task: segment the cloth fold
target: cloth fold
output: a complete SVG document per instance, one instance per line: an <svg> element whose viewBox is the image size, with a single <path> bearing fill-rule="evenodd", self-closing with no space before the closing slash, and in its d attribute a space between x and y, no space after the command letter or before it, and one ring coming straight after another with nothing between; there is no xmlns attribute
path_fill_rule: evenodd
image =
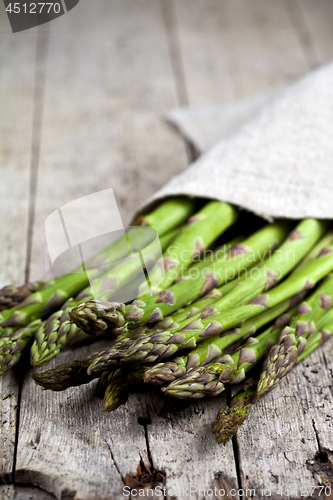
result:
<svg viewBox="0 0 333 500"><path fill-rule="evenodd" d="M187 169L172 179L147 202L146 206L159 199L176 195L187 195L195 197L211 198L232 203L267 219L282 217L297 219L306 217L333 218L333 64L329 64L309 74L304 78L287 88L218 108L179 109L167 114L167 120L175 125L180 132L195 145L197 151L204 154Z"/></svg>

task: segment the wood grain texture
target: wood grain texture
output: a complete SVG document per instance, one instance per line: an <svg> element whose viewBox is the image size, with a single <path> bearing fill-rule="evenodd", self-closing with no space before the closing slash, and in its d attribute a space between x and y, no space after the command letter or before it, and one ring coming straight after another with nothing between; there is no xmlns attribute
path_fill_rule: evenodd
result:
<svg viewBox="0 0 333 500"><path fill-rule="evenodd" d="M31 151L33 112L33 96L35 69L35 56L36 38L34 34L20 34L13 36L4 9L4 4L0 5L0 65L1 69L0 92L1 111L0 116L0 241L0 287L12 283L19 284L25 281L26 255L26 236L28 232L29 200L29 176L31 160ZM0 378L0 482L11 480L13 466L18 395L18 380L16 375L13 371Z"/></svg>
<svg viewBox="0 0 333 500"><path fill-rule="evenodd" d="M0 486L0 499L3 500L14 500L15 492L14 486L12 485L9 485L5 486Z"/></svg>
<svg viewBox="0 0 333 500"><path fill-rule="evenodd" d="M17 482L33 484L53 493L58 498L95 498L106 499L122 497L123 477L129 472L134 472L141 456L144 461L148 460L145 452L146 446L143 428L137 424L140 410L136 402L120 409L110 415L101 413L102 403L95 395L96 382L59 393L44 391L33 382L29 374L24 381L20 421L19 444L16 475ZM106 345L106 341L102 343L64 352L56 359L51 362L49 367L68 362L75 358L84 357Z"/></svg>
<svg viewBox="0 0 333 500"><path fill-rule="evenodd" d="M224 401L224 397L220 397L215 400L210 399L198 402L179 412L166 414L163 418L158 415L157 397L149 403L151 423L148 427L148 433L149 445L153 464L156 468L165 472L167 479L166 483L168 499L176 498L178 499L185 498L191 487L191 498L198 499L204 497L200 490L206 491L215 487L219 490L223 487L230 496L230 489L237 489L237 474L234 460L234 456L231 441L225 448L216 444L212 431L212 424L215 420L218 410ZM215 486L223 482L223 486ZM238 498L237 493L233 498Z"/></svg>
<svg viewBox="0 0 333 500"><path fill-rule="evenodd" d="M55 500L54 496L38 488L26 486L19 486L9 485L7 486L0 486L0 499L3 500Z"/></svg>
<svg viewBox="0 0 333 500"><path fill-rule="evenodd" d="M301 50L300 43L284 4L280 0L273 2L262 0L255 0L248 2L241 0L227 1L208 0L204 2L185 0L177 0L175 5L188 99L190 106L221 104L253 94L259 93L271 88L283 86L305 74L308 66Z"/></svg>
<svg viewBox="0 0 333 500"><path fill-rule="evenodd" d="M50 33L42 140L40 156L37 203L33 246L32 277L42 277L48 269L49 258L46 249L44 224L46 218L52 211L77 198L108 188L113 188L124 224L128 223L139 206L174 174L186 166L185 148L181 138L160 119L163 110L177 106L173 77L168 57L168 53L159 4L153 1L112 1L102 0L96 3L81 0L80 5L72 12L57 20L56 31Z"/></svg>
<svg viewBox="0 0 333 500"><path fill-rule="evenodd" d="M332 377L332 361L327 359L327 354L332 348L332 340L316 351L282 380L275 390L263 397L251 411L250 416L238 434L243 486L244 489L259 489L263 487L271 491L271 498L281 498L278 490L282 488L283 498L288 496L287 489L289 489L293 498L310 497L310 490L312 486L330 485L332 481L332 470L328 464L326 474L323 470L323 458L320 458L320 453L332 453L333 445L332 420L333 416Z"/></svg>

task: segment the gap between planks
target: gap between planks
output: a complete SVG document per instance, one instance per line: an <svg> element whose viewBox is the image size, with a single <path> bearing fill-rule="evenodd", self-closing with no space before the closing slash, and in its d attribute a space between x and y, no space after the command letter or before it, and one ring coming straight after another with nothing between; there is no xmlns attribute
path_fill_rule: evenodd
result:
<svg viewBox="0 0 333 500"><path fill-rule="evenodd" d="M35 217L38 175L38 170L40 154L42 127L42 122L45 94L45 87L48 45L49 33L45 31L37 31L36 42L35 76L34 78L33 111L31 149L30 177L29 186L28 216L27 237L25 275L25 282L29 282L32 247L33 229ZM12 477L13 484L15 484L15 476L19 435L20 409L21 405L23 381L27 371L26 367L20 371L18 378L18 395L16 421L15 440L14 447Z"/></svg>

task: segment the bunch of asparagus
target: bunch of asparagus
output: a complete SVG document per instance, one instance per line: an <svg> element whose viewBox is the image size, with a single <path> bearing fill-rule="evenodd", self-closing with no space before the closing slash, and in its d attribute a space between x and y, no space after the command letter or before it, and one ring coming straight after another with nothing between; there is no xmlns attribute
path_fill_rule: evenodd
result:
<svg viewBox="0 0 333 500"><path fill-rule="evenodd" d="M194 400L207 396L220 396L227 384L244 385L233 397L228 408L222 408L213 429L218 441L225 443L245 420L251 407L299 362L333 334L333 237L327 221L308 219L295 223L284 221L262 225L249 235L236 208L226 203L213 201L204 203L186 198L176 198L164 202L150 213L137 221L139 233L132 235L133 256L124 259L128 251L126 235L93 259L89 277L84 273L71 274L49 282L4 288L0 293L0 374L4 372L19 361L29 346L32 366L44 366L65 347L109 336L115 339L110 346L89 356L41 373L33 372L34 381L45 389L58 391L98 380L95 393L104 400L104 411L112 411L126 402L129 392L143 382L160 386L163 393L174 398ZM164 257L155 259L146 274L154 284L147 293L147 280L142 281L142 263L134 255L138 246L143 246L140 226L150 226L158 232ZM114 294L129 286L137 288L137 298L130 303L113 302Z"/></svg>

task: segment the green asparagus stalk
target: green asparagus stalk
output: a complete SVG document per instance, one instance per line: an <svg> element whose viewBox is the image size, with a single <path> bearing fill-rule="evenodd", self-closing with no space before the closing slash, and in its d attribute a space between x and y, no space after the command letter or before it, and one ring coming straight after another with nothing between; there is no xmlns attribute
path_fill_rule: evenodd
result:
<svg viewBox="0 0 333 500"><path fill-rule="evenodd" d="M297 364L303 360L308 356L316 349L328 340L333 337L333 324L332 315L330 315L330 320L321 327L321 329L311 336L303 352L299 355L297 359ZM328 319L328 316L325 317Z"/></svg>
<svg viewBox="0 0 333 500"><path fill-rule="evenodd" d="M41 320L39 319L32 322L28 325L19 329L15 330L10 336L6 337L2 337L0 340L0 375L2 375L19 362L23 354L25 348L30 341L33 336L37 331L40 325Z"/></svg>
<svg viewBox="0 0 333 500"><path fill-rule="evenodd" d="M239 283L244 280L245 272L243 272L239 277L232 280L218 288L215 288L209 291L206 295L201 297L196 301L191 303L186 306L181 308L174 313L168 316L158 323L152 326L146 325L145 332L152 329L155 331L156 329L160 330L170 328L166 325L172 324L174 322L180 322L195 315L209 305L213 304L215 301L228 293ZM208 264L218 259L221 260L225 260L233 247L241 242L243 238L237 237L213 251L205 253L204 258L195 262L187 269L182 270L183 277L190 278L194 276L197 276L204 271Z"/></svg>
<svg viewBox="0 0 333 500"><path fill-rule="evenodd" d="M110 412L115 410L120 406L126 403L130 391L143 381L143 367L137 367L130 371L126 371L120 368L112 372L102 374L107 376L104 382L106 389L104 397L104 403L103 412Z"/></svg>
<svg viewBox="0 0 333 500"><path fill-rule="evenodd" d="M148 214L140 216L135 222L134 224L138 226L147 226L155 228L160 236L179 226L189 218L195 210L196 205L196 201L193 199L185 197L174 197L163 202Z"/></svg>
<svg viewBox="0 0 333 500"><path fill-rule="evenodd" d="M51 369L41 373L33 372L32 377L36 383L45 389L56 391L62 391L71 387L75 387L81 385L86 384L93 380L95 377L87 374L87 368L93 360L96 353L94 353L87 357L80 360L75 360L70 363L60 365L53 369Z"/></svg>
<svg viewBox="0 0 333 500"><path fill-rule="evenodd" d="M32 366L42 366L48 363L53 357L57 356L62 348L69 345L74 341L83 340L87 335L75 325L71 324L68 313L70 307L55 312L45 321L41 325L36 333L35 338L31 347L30 355L30 359Z"/></svg>
<svg viewBox="0 0 333 500"><path fill-rule="evenodd" d="M286 328L282 331L277 344L272 347L267 356L264 362L258 386L258 396L262 396L277 384L278 380L286 375L293 367L297 363L297 359L304 349L307 343L307 339L317 330L322 321L327 321L327 310L331 308L333 297L333 275L321 284L309 300L301 305L298 315L289 327Z"/></svg>
<svg viewBox="0 0 333 500"><path fill-rule="evenodd" d="M162 250L164 250L168 248L170 244L174 242L175 238L179 235L182 229L180 228L182 227L178 227L174 229L161 236L159 236L159 239Z"/></svg>
<svg viewBox="0 0 333 500"><path fill-rule="evenodd" d="M111 372L103 372L99 378L97 383L95 391L96 395L98 398L103 400L108 383L109 377Z"/></svg>
<svg viewBox="0 0 333 500"><path fill-rule="evenodd" d="M213 428L214 433L218 442L225 444L237 431L249 415L249 412L252 406L257 403L260 396L258 394L258 385L259 377L246 381L242 390L234 396L229 408L222 408L218 414L216 421ZM297 364L307 357L318 347L333 336L333 320L324 325L322 329L312 334L306 345L305 350L297 357Z"/></svg>
<svg viewBox="0 0 333 500"><path fill-rule="evenodd" d="M219 360L198 368L192 368L182 377L177 379L165 388L161 390L171 396L182 399L199 399L205 396L217 396L223 391L226 383L233 384L239 383L245 379L245 375L260 361L271 346L275 344L282 329L281 325L289 323L297 310L295 306L288 314L284 315L283 319L279 318L275 325L267 329L255 338L249 337L239 350L232 355L225 355ZM284 311L290 306L289 300L285 302Z"/></svg>
<svg viewBox="0 0 333 500"><path fill-rule="evenodd" d="M126 322L135 324L156 323L185 305L192 302L212 289L223 284L230 279L230 272L235 274L241 265L244 269L251 267L254 261L258 261L262 255L270 247L282 242L286 234L287 227L283 222L266 226L247 239L242 245L238 245L231 251L227 260L220 262L214 262L207 267L207 271L195 279L185 279L176 283L166 290L153 297L145 302L135 301L129 306L119 309L111 303L108 308L104 308L105 316L111 314L111 318L105 318L108 328L113 328L113 320L119 326L119 320L116 316L122 316ZM71 313L72 320L82 329L88 333L94 330L95 312L95 304L91 303L77 306ZM99 313L99 319L102 319L103 315ZM93 321L92 326L90 322L91 317Z"/></svg>
<svg viewBox="0 0 333 500"><path fill-rule="evenodd" d="M229 407L225 407L220 410L213 428L216 439L219 443L226 444L236 433L239 427L242 425L249 415L250 408L257 402L257 386L258 378L251 378L249 382L247 380L245 383L242 390L234 396Z"/></svg>
<svg viewBox="0 0 333 500"><path fill-rule="evenodd" d="M150 335L144 334L139 338L126 350L119 348L119 352L111 355L106 349L98 356L89 370L107 370L114 364L134 362L152 363L174 355L180 349L195 348L198 342L209 336L219 334L235 326L240 322L255 316L264 310L275 306L294 295L312 287L333 269L333 246L327 248L319 257L283 282L265 294L258 296L246 305L235 307L229 311L218 313L214 312L207 317L194 320L176 332L172 330ZM311 229L320 227L314 219L307 219L301 223L282 246L279 252L280 263L265 262L265 266L256 268L259 272L258 276L252 276L239 287L239 292L245 296L259 290L263 291L273 285L277 279L282 277L289 272L292 268L304 255L314 241ZM234 292L230 292L225 299L229 301ZM288 257L292 251L293 258ZM215 308L219 307L215 302ZM234 338L232 342L238 339Z"/></svg>
<svg viewBox="0 0 333 500"><path fill-rule="evenodd" d="M13 308L18 305L26 299L32 294L36 292L47 283L40 281L39 282L29 283L24 284L20 286L16 286L12 285L3 287L0 291L0 312L9 309Z"/></svg>
<svg viewBox="0 0 333 500"><path fill-rule="evenodd" d="M8 338L16 331L20 328L18 327L0 327L0 342L1 340L1 339Z"/></svg>
<svg viewBox="0 0 333 500"><path fill-rule="evenodd" d="M282 328L290 323L291 315L294 309L295 298L285 300L280 304L263 312L255 317L245 321L242 325L224 333L211 336L199 343L197 347L189 353L185 355L163 363L159 363L150 367L146 367L143 380L159 386L169 384L175 380L185 376L187 372L203 367L214 361L214 363L228 363L232 358L239 362L239 353L232 356L226 353L226 349L230 346L233 339L237 341L246 339L250 334L251 338L256 332L260 328L279 318L275 325L275 328ZM300 298L296 295L296 300ZM291 307L292 311L288 311Z"/></svg>
<svg viewBox="0 0 333 500"><path fill-rule="evenodd" d="M150 280L161 285L153 288L152 295L156 294L172 285L177 279L181 277L182 270L188 268L191 263L199 256L229 227L236 221L238 214L236 208L226 203L215 201L211 201L205 205L202 209L191 217L182 231L149 274Z"/></svg>
<svg viewBox="0 0 333 500"><path fill-rule="evenodd" d="M231 249L235 246L242 243L241 242L246 238L242 237L236 237L228 242L213 249L210 248L197 258L193 260L193 263L187 268L181 268L181 276L190 278L194 275L197 276L199 272L201 272L211 263L215 261L220 261L225 260L228 256Z"/></svg>
<svg viewBox="0 0 333 500"><path fill-rule="evenodd" d="M180 310L176 313L170 316L168 316L153 328L154 332L156 329L165 330L170 328L172 322L180 322L195 315L224 296L245 281L248 275L249 270L246 270L238 277L230 281L221 287L214 289L205 296L200 298L195 302ZM293 270L293 274L301 269L312 260L316 258L324 248L333 242L333 231L329 231L311 251L306 256L297 267ZM217 248L211 255L211 263L216 259L216 254L227 255L232 246L241 242L242 238L236 238L224 246ZM203 260L189 268L187 272L202 270L207 266L208 261ZM235 305L236 302L230 305Z"/></svg>
<svg viewBox="0 0 333 500"><path fill-rule="evenodd" d="M319 255L326 247L330 246L333 242L333 229L329 229L324 235L299 264L294 270L293 273L297 272L304 267L311 261L319 256Z"/></svg>

